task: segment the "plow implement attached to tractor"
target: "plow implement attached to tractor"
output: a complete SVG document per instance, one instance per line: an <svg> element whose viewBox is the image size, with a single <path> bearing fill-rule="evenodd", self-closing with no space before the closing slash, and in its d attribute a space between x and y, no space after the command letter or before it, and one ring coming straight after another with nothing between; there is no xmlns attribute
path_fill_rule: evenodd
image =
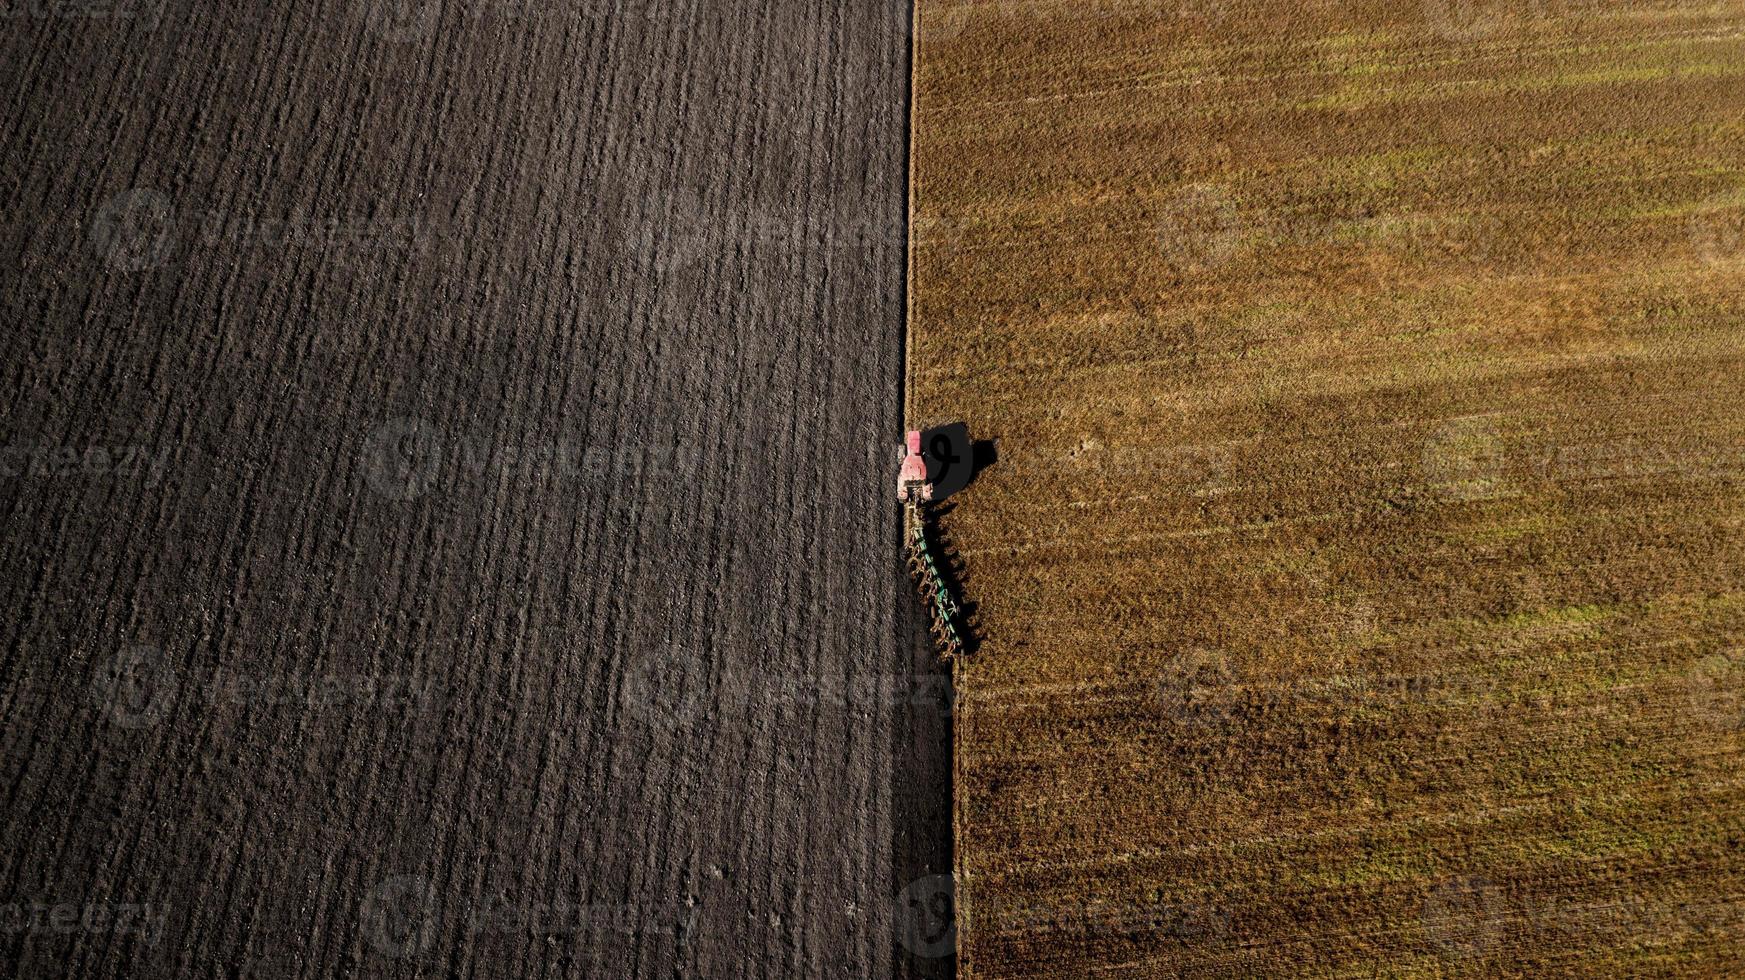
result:
<svg viewBox="0 0 1745 980"><path fill-rule="evenodd" d="M959 631L960 611L941 574L939 565L930 549L924 524L911 505L909 512L908 562L910 571L918 586L929 613L931 632L944 658L951 659L963 654L963 640Z"/></svg>

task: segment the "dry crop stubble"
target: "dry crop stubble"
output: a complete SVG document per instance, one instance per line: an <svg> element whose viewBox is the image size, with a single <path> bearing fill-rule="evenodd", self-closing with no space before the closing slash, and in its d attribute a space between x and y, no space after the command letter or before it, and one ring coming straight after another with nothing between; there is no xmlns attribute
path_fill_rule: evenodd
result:
<svg viewBox="0 0 1745 980"><path fill-rule="evenodd" d="M985 635L961 674L957 720L959 961L966 976L1195 975L1724 973L1741 968L1740 731L1731 687L1745 626L1745 308L1738 290L1745 12L1738 4L1244 3L1214 22L1152 17L1136 9L1078 18L1067 3L1029 3L930 38L925 27L958 6L922 1L915 116L915 274L911 336L912 410L924 417L964 417L1001 455L949 518ZM1154 905L1204 910L1220 929L1102 928L1088 915L976 916L1022 901L1053 909Z"/></svg>

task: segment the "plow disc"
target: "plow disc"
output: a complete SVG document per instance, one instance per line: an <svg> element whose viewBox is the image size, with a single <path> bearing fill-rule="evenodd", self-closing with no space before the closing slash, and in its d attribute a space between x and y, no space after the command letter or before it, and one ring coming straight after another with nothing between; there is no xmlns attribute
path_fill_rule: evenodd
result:
<svg viewBox="0 0 1745 980"><path fill-rule="evenodd" d="M934 553L926 534L925 523L918 509L912 505L907 508L908 541L907 550L908 566L912 577L916 583L929 614L930 630L943 658L952 659L963 654L963 642L960 630L961 613L946 584L945 578L941 573L940 562Z"/></svg>

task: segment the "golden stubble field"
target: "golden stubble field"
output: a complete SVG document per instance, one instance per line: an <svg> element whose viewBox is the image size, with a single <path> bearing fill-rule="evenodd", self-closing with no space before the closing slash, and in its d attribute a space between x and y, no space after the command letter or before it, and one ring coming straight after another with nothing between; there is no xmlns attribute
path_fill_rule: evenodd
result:
<svg viewBox="0 0 1745 980"><path fill-rule="evenodd" d="M960 966L967 977L1118 975L1737 975L1745 971L1745 25L1745 3L1212 2L1186 5L920 0L914 120L914 249L909 411L914 422L963 417L1001 456L946 519L980 611L981 649L960 667L956 759Z"/></svg>

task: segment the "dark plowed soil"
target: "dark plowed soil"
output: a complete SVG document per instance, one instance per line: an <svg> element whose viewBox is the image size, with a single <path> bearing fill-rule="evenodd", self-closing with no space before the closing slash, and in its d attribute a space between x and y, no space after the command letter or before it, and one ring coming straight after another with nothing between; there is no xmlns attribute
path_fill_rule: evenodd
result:
<svg viewBox="0 0 1745 980"><path fill-rule="evenodd" d="M0 963L18 976L873 976L949 969L901 944L906 884L949 867L949 718L933 685L900 562L900 516L888 490L901 411L907 62L905 8L846 0L643 3L218 4L118 5L10 5L0 27L0 252L6 383L0 459L4 833L0 851Z"/></svg>

